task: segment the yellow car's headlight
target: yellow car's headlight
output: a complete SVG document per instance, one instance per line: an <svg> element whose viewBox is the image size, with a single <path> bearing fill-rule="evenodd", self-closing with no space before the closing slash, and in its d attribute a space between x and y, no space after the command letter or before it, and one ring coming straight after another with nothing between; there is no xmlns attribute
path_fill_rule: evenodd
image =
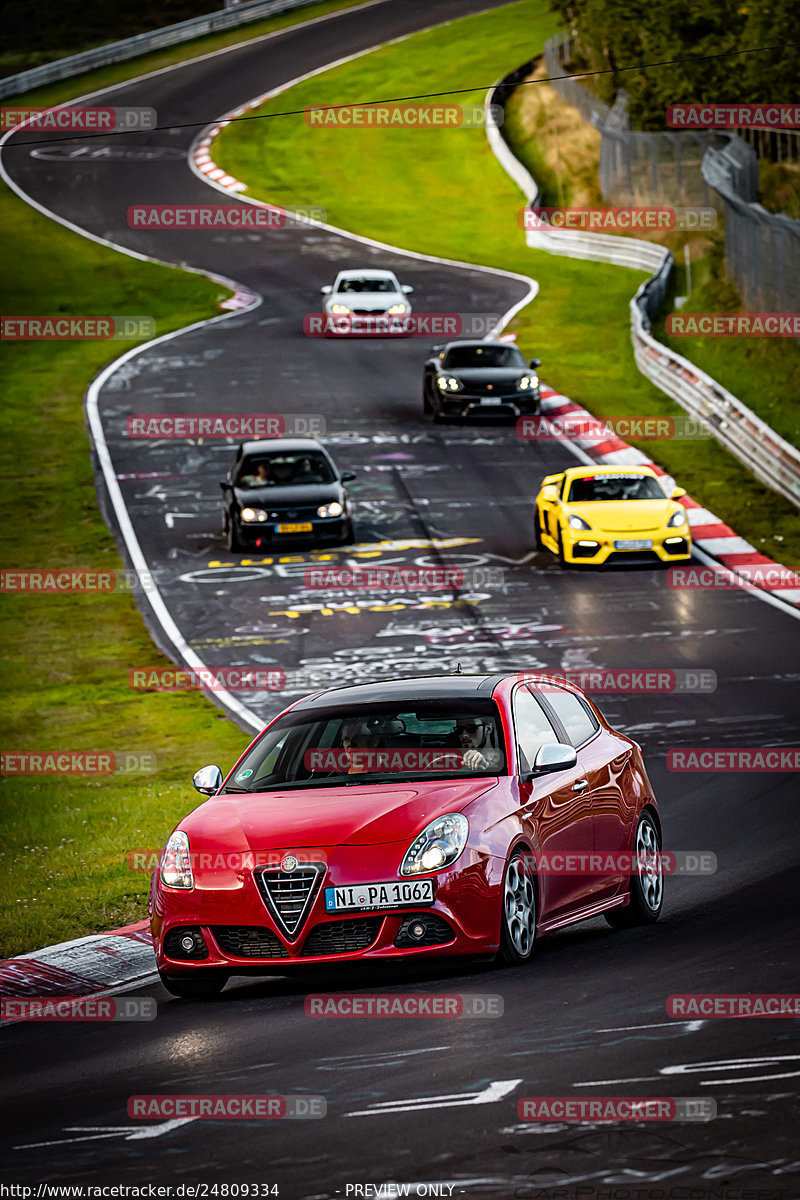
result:
<svg viewBox="0 0 800 1200"><path fill-rule="evenodd" d="M687 515L685 510L681 508L671 515L667 522L667 528L675 528L685 525L687 520Z"/></svg>

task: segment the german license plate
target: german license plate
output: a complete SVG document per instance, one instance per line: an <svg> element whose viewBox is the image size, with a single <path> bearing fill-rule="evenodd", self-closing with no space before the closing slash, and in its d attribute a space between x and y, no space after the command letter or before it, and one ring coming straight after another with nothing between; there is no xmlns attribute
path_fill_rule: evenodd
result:
<svg viewBox="0 0 800 1200"><path fill-rule="evenodd" d="M498 397L493 398L482 398L480 403L484 406L498 406L502 404L502 399Z"/></svg>
<svg viewBox="0 0 800 1200"><path fill-rule="evenodd" d="M616 540L614 543L615 549L622 550L641 550L652 549L652 539L630 539L626 540Z"/></svg>
<svg viewBox="0 0 800 1200"><path fill-rule="evenodd" d="M313 529L313 524L310 522L301 522L297 523L281 523L276 525L276 533L294 533L311 532Z"/></svg>
<svg viewBox="0 0 800 1200"><path fill-rule="evenodd" d="M433 880L419 880L417 881L392 881L341 887L330 887L325 889L325 906L327 911L335 912L368 909L385 909L420 904L424 905L433 903Z"/></svg>

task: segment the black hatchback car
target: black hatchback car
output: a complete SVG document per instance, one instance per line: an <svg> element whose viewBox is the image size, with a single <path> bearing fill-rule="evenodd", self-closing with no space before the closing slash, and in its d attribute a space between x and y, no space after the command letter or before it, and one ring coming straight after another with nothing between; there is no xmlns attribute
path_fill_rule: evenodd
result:
<svg viewBox="0 0 800 1200"><path fill-rule="evenodd" d="M460 340L434 347L435 355L424 364L423 401L424 413L436 421L449 417L515 418L538 413L541 399L540 384L535 368L540 365L540 359L525 360L518 348L508 343Z"/></svg>
<svg viewBox="0 0 800 1200"><path fill-rule="evenodd" d="M235 551L293 542L345 544L353 541L351 503L344 484L356 477L352 471L340 472L323 446L314 439L287 438L244 442L239 446L227 480L220 483L223 493L223 530L228 550Z"/></svg>

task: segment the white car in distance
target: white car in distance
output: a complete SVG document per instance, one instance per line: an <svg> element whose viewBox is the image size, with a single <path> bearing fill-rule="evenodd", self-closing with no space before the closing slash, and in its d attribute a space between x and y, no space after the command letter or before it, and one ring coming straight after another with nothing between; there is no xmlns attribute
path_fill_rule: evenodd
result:
<svg viewBox="0 0 800 1200"><path fill-rule="evenodd" d="M407 297L414 289L409 285L401 285L392 271L373 269L349 269L339 272L334 284L323 287L323 311L331 316L345 318L343 325L349 324L346 318L408 317L412 310ZM366 321L365 332L371 323Z"/></svg>

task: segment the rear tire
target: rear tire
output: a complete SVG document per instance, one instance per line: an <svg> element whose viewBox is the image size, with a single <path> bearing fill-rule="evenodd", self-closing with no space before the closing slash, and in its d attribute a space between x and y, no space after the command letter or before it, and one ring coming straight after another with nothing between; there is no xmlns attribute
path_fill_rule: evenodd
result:
<svg viewBox="0 0 800 1200"><path fill-rule="evenodd" d="M210 999L216 996L221 992L228 980L228 975L224 972L209 970L198 971L196 975L188 976L170 976L159 970L161 981L166 990L176 997L188 999Z"/></svg>
<svg viewBox="0 0 800 1200"><path fill-rule="evenodd" d="M500 964L511 966L524 964L529 960L533 952L536 929L536 906L537 900L534 876L527 870L523 860L527 857L525 850L516 850L508 863L504 874L501 903L501 936L497 959Z"/></svg>
<svg viewBox="0 0 800 1200"><path fill-rule="evenodd" d="M662 912L664 889L660 839L654 819L646 809L640 817L636 833L634 855L644 860L645 866L630 876L630 901L628 907L609 910L604 915L607 922L612 928L627 928L655 923Z"/></svg>
<svg viewBox="0 0 800 1200"><path fill-rule="evenodd" d="M429 417L433 415L433 408L427 393L427 388L423 387L423 413L425 417Z"/></svg>

